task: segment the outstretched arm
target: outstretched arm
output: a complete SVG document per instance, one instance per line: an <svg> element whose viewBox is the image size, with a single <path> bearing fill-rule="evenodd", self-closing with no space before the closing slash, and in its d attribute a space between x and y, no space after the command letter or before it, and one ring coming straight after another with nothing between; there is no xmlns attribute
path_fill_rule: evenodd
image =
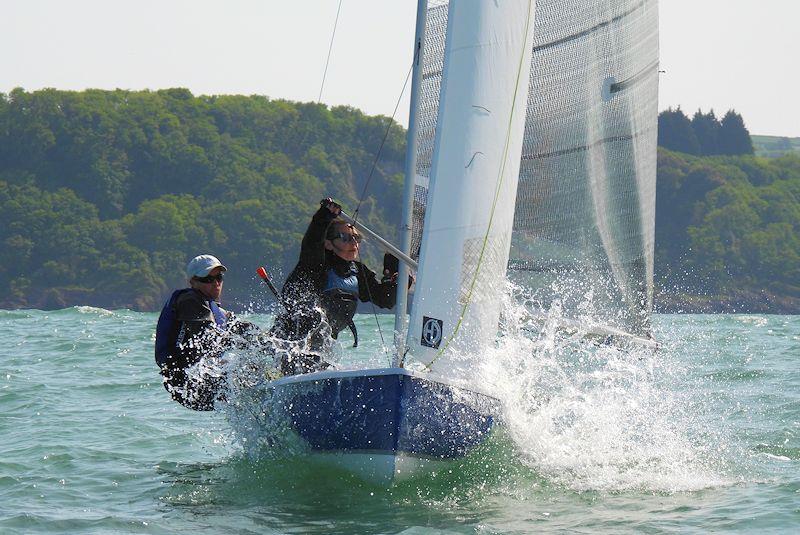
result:
<svg viewBox="0 0 800 535"><path fill-rule="evenodd" d="M300 259L300 263L306 265L310 265L323 263L325 258L324 242L325 238L325 233L328 226L341 212L341 206L333 201L330 197L320 201L320 207L313 216L304 236L301 244Z"/></svg>

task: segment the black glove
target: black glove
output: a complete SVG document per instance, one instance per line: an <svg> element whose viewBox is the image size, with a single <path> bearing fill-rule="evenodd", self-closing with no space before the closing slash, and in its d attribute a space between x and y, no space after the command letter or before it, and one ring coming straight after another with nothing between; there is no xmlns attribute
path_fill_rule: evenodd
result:
<svg viewBox="0 0 800 535"><path fill-rule="evenodd" d="M325 198L320 201L320 206L328 209L334 217L339 215L342 211L342 207L331 198Z"/></svg>
<svg viewBox="0 0 800 535"><path fill-rule="evenodd" d="M382 283L389 282L395 280L399 271L399 259L389 253L385 253L383 263L383 276L381 280ZM410 288L414 281L414 276L409 270L408 287Z"/></svg>
<svg viewBox="0 0 800 535"><path fill-rule="evenodd" d="M393 280L396 276L399 270L399 260L393 255L389 253L385 253L383 260L383 275L381 281L383 283L389 282Z"/></svg>
<svg viewBox="0 0 800 535"><path fill-rule="evenodd" d="M393 255L389 253L385 253L383 260L383 266L384 274L388 273L391 274L399 272L399 259Z"/></svg>

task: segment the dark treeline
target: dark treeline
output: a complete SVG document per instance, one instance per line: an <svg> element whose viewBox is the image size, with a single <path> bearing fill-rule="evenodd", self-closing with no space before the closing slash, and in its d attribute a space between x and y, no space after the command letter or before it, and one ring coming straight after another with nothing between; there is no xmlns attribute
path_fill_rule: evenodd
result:
<svg viewBox="0 0 800 535"><path fill-rule="evenodd" d="M49 308L75 304L155 310L170 288L182 286L185 262L197 253L210 252L219 256L231 269L225 295L245 302L255 289L254 270L263 263L280 279L295 263L300 239L319 199L332 194L352 211L360 197L390 119L366 116L353 108L294 103L255 96L194 97L188 90L75 92L46 90L29 93L18 88L0 100L0 306ZM403 129L396 124L390 131L360 210L360 218L381 233L393 239L399 217L405 142Z"/></svg>
<svg viewBox="0 0 800 535"><path fill-rule="evenodd" d="M183 88L158 91L13 91L0 100L0 307L46 308L85 304L114 308L157 309L170 288L182 286L185 262L196 253L215 253L231 268L225 290L228 302L267 301L253 274L264 263L280 283L296 261L300 238L319 198L332 194L351 210L357 205L390 119L366 116L353 108L287 102L258 96L196 97ZM791 155L769 160L751 156L752 144L740 116L730 111L721 121L700 112L692 120L670 109L659 118L660 145L658 167L656 241L657 304L668 309L708 310L800 311L800 156ZM394 240L399 219L405 135L400 125L392 126L360 210L360 217L382 234ZM694 135L688 146L677 146L670 120ZM737 156L700 156L732 150L725 139L739 139ZM368 263L379 268L378 251L367 246Z"/></svg>
<svg viewBox="0 0 800 535"><path fill-rule="evenodd" d="M754 149L750 134L745 125L742 116L730 109L720 121L712 110L705 114L699 109L690 120L679 107L675 111L671 108L660 113L658 120L658 140L659 145L670 150L695 155L709 156L718 155L754 155Z"/></svg>

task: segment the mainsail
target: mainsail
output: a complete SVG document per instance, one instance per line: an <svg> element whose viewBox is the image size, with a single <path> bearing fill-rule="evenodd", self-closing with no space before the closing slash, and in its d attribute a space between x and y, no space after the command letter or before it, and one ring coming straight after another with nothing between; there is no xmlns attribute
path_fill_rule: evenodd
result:
<svg viewBox="0 0 800 535"><path fill-rule="evenodd" d="M598 328L650 339L650 315L652 310L658 65L658 15L657 0L536 0L527 107L509 266L514 280L521 281L544 311L558 300L565 319L592 323ZM453 11L448 1L430 1L427 17L417 139L417 182L415 188L412 255L419 255L428 199L428 181L435 166L433 157L441 111L439 105L445 58L447 27ZM413 318L409 327L409 347L419 343L420 318ZM415 297L415 311L420 299L419 288Z"/></svg>

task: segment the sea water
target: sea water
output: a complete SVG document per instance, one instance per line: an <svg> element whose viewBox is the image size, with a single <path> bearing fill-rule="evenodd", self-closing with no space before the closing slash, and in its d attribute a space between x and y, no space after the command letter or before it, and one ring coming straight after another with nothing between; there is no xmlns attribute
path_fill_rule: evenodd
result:
<svg viewBox="0 0 800 535"><path fill-rule="evenodd" d="M547 327L537 332L516 326L489 353L478 373L506 403L504 440L484 446L479 456L440 473L389 488L373 487L348 474L300 460L253 455L245 446L248 430L224 412L194 413L168 399L153 359L155 314L76 307L58 311L0 311L0 533L530 533L539 532L614 533L727 532L794 533L800 524L800 316L735 315L655 315L654 328L661 347L655 352L578 343ZM344 366L384 366L389 358L381 349L391 338L392 317L359 316L360 347L352 350L346 333L338 350ZM252 314L249 319L262 326L270 325L270 317Z"/></svg>

